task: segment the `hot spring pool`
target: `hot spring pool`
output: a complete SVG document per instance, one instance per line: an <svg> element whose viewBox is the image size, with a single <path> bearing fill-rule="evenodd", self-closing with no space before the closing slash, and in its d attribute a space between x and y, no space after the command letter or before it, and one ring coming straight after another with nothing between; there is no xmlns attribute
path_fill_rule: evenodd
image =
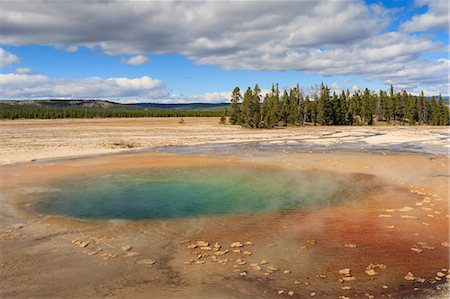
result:
<svg viewBox="0 0 450 299"><path fill-rule="evenodd" d="M327 205L353 198L363 191L363 184L355 184L355 176L314 171L304 172L269 168L253 167L216 167L193 168L157 169L136 172L126 172L104 175L91 175L54 184L32 205L32 209L41 214L62 215L85 219L163 219L234 214L241 214L312 207Z"/></svg>

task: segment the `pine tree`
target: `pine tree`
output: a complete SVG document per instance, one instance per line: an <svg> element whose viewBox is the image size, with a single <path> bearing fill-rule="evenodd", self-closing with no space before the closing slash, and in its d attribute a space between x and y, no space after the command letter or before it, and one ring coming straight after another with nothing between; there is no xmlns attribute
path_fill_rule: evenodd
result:
<svg viewBox="0 0 450 299"><path fill-rule="evenodd" d="M231 98L231 109L232 109L230 117L230 123L234 125L236 124L240 124L242 123L241 116L241 112L239 102L240 102L242 97L240 91L239 87L235 87L232 93Z"/></svg>

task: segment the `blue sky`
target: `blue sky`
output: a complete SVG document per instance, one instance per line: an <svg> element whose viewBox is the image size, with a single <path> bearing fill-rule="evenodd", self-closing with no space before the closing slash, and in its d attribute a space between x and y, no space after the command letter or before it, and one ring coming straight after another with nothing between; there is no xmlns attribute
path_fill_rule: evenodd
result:
<svg viewBox="0 0 450 299"><path fill-rule="evenodd" d="M103 98L126 102L219 102L226 101L234 86L245 88L257 83L265 90L277 81L280 87L287 88L298 82L306 94L312 85L324 82L336 90L368 87L374 90L387 89L390 84L413 93L423 90L427 93L448 95L449 77L448 5L446 1L357 1L259 1L206 3L200 2L135 2L92 3L32 2L1 2L0 7L0 99L71 98Z"/></svg>

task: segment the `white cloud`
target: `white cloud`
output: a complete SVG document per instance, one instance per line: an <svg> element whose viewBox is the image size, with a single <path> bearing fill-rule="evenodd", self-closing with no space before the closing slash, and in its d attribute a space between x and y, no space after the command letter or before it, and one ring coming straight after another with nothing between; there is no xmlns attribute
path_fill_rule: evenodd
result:
<svg viewBox="0 0 450 299"><path fill-rule="evenodd" d="M0 48L0 67L2 68L8 65L13 64L18 64L20 63L20 59L15 55L11 53L8 52L2 48Z"/></svg>
<svg viewBox="0 0 450 299"><path fill-rule="evenodd" d="M129 2L113 1L89 2L52 2L38 0L31 2L13 1L1 4L0 17L1 36L0 44L11 45L37 44L60 45L75 47L83 46L95 49L99 48L109 55L139 55L121 62L143 62L142 54L178 54L189 58L197 64L216 65L225 70L291 70L324 75L360 75L367 79L385 82L407 83L422 89L448 85L448 76L442 76L442 69L447 66L442 60L423 58L425 53L446 51L449 46L432 40L429 35L408 34L433 28L448 30L448 5L446 1L419 0L416 5L428 5L428 10L425 14L413 16L411 20L402 25L403 31L386 33L393 12L377 4L369 5L360 0L286 1L144 1ZM421 71L428 65L433 66L438 72Z"/></svg>
<svg viewBox="0 0 450 299"><path fill-rule="evenodd" d="M140 65L145 64L150 62L149 58L143 55L136 55L138 56L134 56L127 59L121 59L121 64L136 65Z"/></svg>
<svg viewBox="0 0 450 299"><path fill-rule="evenodd" d="M449 32L449 4L447 0L419 0L415 2L419 7L427 5L428 9L426 13L420 15L416 15L412 17L409 21L402 24L402 29L407 32L417 32L426 31L432 29L439 29L444 31Z"/></svg>
<svg viewBox="0 0 450 299"><path fill-rule="evenodd" d="M172 94L165 98L159 100L159 102L166 103L216 103L229 102L231 91L227 92L209 92L198 95L192 96L188 96L177 94Z"/></svg>
<svg viewBox="0 0 450 299"><path fill-rule="evenodd" d="M0 98L42 98L46 97L75 98L115 98L134 97L148 99L168 96L165 84L161 81L145 76L138 78L111 78L103 79L98 77L94 77L79 79L56 79L38 74L22 74L9 73L5 74L0 74Z"/></svg>
<svg viewBox="0 0 450 299"><path fill-rule="evenodd" d="M31 69L29 68L16 68L16 71L14 71L18 74L27 74L31 72Z"/></svg>

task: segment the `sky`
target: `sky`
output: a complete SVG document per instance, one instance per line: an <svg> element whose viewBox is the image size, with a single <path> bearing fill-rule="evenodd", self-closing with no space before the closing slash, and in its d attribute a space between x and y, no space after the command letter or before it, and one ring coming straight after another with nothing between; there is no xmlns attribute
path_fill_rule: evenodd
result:
<svg viewBox="0 0 450 299"><path fill-rule="evenodd" d="M449 6L447 0L403 0L381 1L372 0L222 1L42 1L38 0L18 1L2 1L0 3L0 99L83 98L107 99L122 102L149 102L172 103L197 102L227 102L235 85L245 89L258 83L263 92L277 82L282 89L299 84L305 94L314 86L323 82L335 90L348 89L352 91L368 87L372 90L387 90L391 84L398 90L404 90L417 95L422 89L426 95L449 95Z"/></svg>

